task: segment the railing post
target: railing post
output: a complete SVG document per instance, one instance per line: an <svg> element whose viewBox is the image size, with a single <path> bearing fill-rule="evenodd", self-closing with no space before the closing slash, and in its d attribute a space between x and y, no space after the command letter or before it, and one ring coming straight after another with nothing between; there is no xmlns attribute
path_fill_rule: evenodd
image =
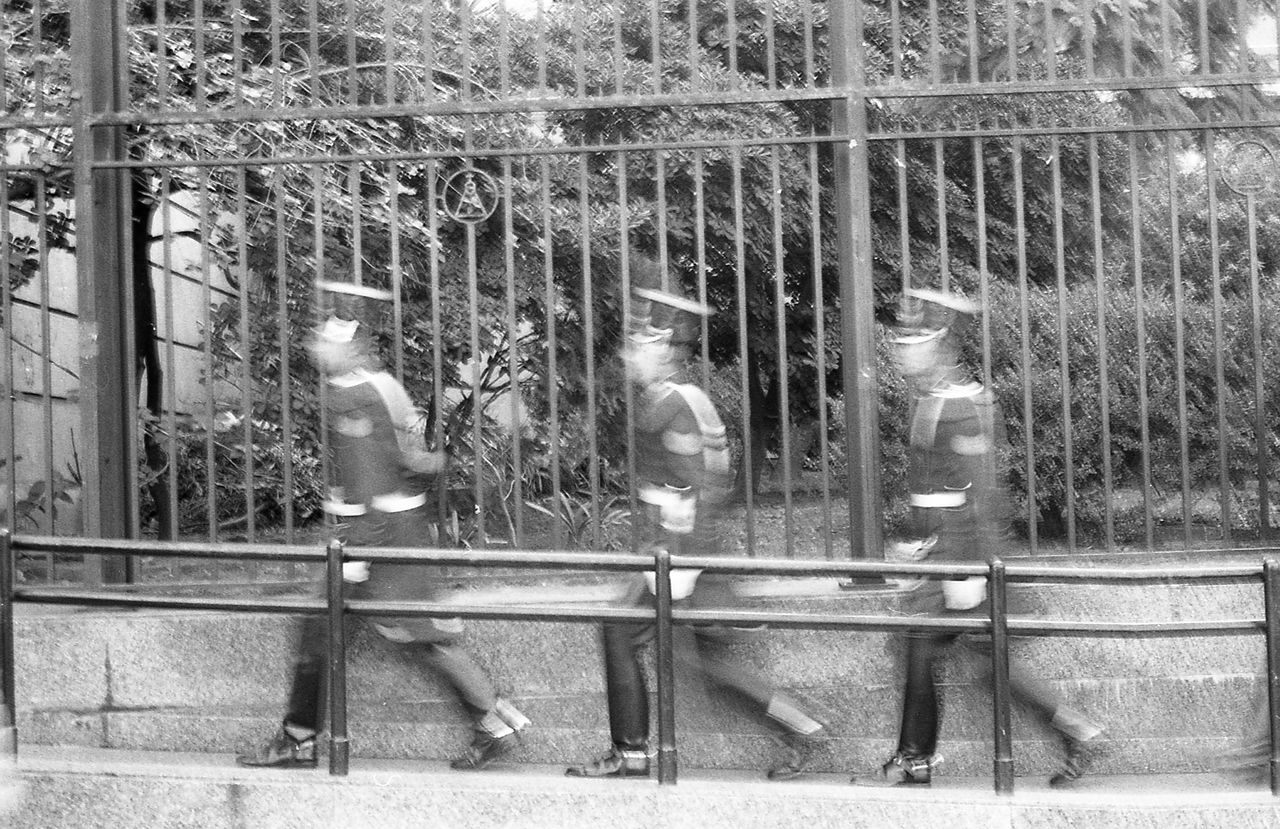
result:
<svg viewBox="0 0 1280 829"><path fill-rule="evenodd" d="M1264 561L1265 634L1266 640L1268 684L1268 715L1270 743L1270 755L1269 766L1271 791L1273 795L1280 795L1280 563L1274 558L1269 558Z"/></svg>
<svg viewBox="0 0 1280 829"><path fill-rule="evenodd" d="M656 660L658 716L658 784L675 784L678 776L677 751L675 742L673 630L671 614L672 602L670 575L671 568L669 550L659 549L655 555L656 633Z"/></svg>
<svg viewBox="0 0 1280 829"><path fill-rule="evenodd" d="M992 676L994 731L994 785L997 794L1006 795L1012 794L1014 783L1014 769L1012 752L1010 700L1006 582L1005 565L998 557L990 561L989 582L990 611L992 646Z"/></svg>
<svg viewBox="0 0 1280 829"><path fill-rule="evenodd" d="M16 720L15 681L14 675L15 667L13 624L14 569L15 565L11 532L7 529L0 529L0 700L3 704L3 718L0 722L0 754L5 754L16 760L18 747Z"/></svg>
<svg viewBox="0 0 1280 829"><path fill-rule="evenodd" d="M330 731L330 774L344 776L349 772L349 741L347 731L347 696L344 612L343 547L339 540L333 539L327 547L328 681Z"/></svg>

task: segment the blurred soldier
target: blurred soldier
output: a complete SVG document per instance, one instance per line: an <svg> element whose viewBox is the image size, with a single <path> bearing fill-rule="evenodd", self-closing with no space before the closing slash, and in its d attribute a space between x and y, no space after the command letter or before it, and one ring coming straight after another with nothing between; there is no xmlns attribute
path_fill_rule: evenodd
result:
<svg viewBox="0 0 1280 829"><path fill-rule="evenodd" d="M895 560L982 561L1002 551L1008 518L1007 494L997 480L995 450L1004 433L994 400L984 385L972 380L959 363L960 334L980 311L980 306L960 296L929 290L908 290L899 321L900 330L894 340L896 364L915 392L910 415L908 483L912 538L889 544L888 557ZM962 636L923 631L908 633L904 698L898 751L875 775L854 778L861 785L929 784L932 769L941 759L936 750L939 714L933 666L938 654ZM1064 704L1050 687L1036 681L1016 661L1010 667L1012 693L1052 726L1063 738L1066 759L1050 780L1051 785L1064 785L1080 777L1096 754L1102 728L1080 712ZM917 582L908 605L918 613L988 618L986 580L978 576L971 579ZM989 663L990 639L965 636L962 641Z"/></svg>
<svg viewBox="0 0 1280 829"><path fill-rule="evenodd" d="M347 546L415 547L431 537L420 476L442 472L444 453L426 450L422 417L399 382L377 362L370 326L380 303L392 298L387 293L351 284L321 283L334 307L311 344L313 355L326 380L325 398L332 484L325 509L335 520ZM371 625L383 638L397 645L404 658L435 670L448 681L473 719L474 738L467 750L450 764L456 770L482 769L515 747L518 732L530 721L509 702L497 697L491 680L464 647L461 619L378 617ZM307 616L301 634L288 709L283 724L271 740L237 760L245 766L315 766L315 737L321 729L325 627L319 616ZM343 563L350 598L377 600L433 600L446 585L434 566L394 565L354 561Z"/></svg>
<svg viewBox="0 0 1280 829"><path fill-rule="evenodd" d="M640 499L644 505L644 535L649 545L661 545L675 554L714 555L721 551L717 518L734 485L724 426L714 405L700 387L677 379L691 343L696 340L707 307L662 290L636 289L634 314L623 356L639 394L635 419L636 469ZM569 776L596 777L646 776L649 772L649 707L639 651L656 633L651 623L604 625L603 641L612 747L602 758L566 770ZM768 772L770 779L790 779L803 773L815 750L825 742L825 728L792 699L776 691L761 678L715 653L743 633L720 626L694 626L691 643L681 635L675 657L721 688L736 692L779 728L788 752L784 760ZM735 598L730 578L722 574L701 575L697 570L672 571L672 598L687 608L732 607ZM651 573L632 584L628 601L647 606L653 603L654 581Z"/></svg>

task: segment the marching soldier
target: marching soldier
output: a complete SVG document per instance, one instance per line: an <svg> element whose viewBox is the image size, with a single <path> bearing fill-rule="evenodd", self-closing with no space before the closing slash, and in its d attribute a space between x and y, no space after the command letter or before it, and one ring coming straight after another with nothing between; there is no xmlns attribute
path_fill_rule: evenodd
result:
<svg viewBox="0 0 1280 829"><path fill-rule="evenodd" d="M689 345L696 340L707 307L669 292L639 287L634 293L637 321L631 325L624 356L631 379L639 390L635 427L636 469L648 543L665 545L670 552L711 556L721 551L717 517L730 495L733 481L724 426L714 405L701 388L678 378ZM569 776L596 777L646 776L649 772L649 708L640 659L641 648L655 635L652 623L604 625L603 642L612 747L602 758L566 770ZM732 689L755 705L759 715L776 725L788 750L785 759L768 771L769 779L789 779L803 773L816 749L826 742L825 728L793 699L775 690L759 677L714 652L741 632L718 626L696 626L692 631L693 645L678 643L676 658L722 688ZM728 576L678 570L672 573L672 598L694 608L732 605L733 590ZM647 583L638 579L632 586L628 601L645 605L653 603L653 576L648 574Z"/></svg>
<svg viewBox="0 0 1280 829"><path fill-rule="evenodd" d="M959 364L959 337L964 327L979 314L980 306L960 296L929 290L908 290L895 341L895 362L915 391L910 417L908 486L913 538L890 544L889 557L899 560L981 561L1001 551L1007 522L1006 495L997 480L994 452L1002 429L990 391L970 378ZM898 751L873 775L854 778L859 785L928 784L940 756L936 754L939 715L934 675L934 658L961 636L920 631L907 635L906 678ZM1031 707L1061 735L1065 750L1064 763L1049 781L1059 787L1078 779L1095 757L1102 728L1080 712L1062 702L1051 688L1036 681L1014 662L1009 673L1014 696ZM978 578L918 583L909 600L914 610L928 615L986 615L986 579ZM991 647L988 640L975 644L978 650Z"/></svg>
<svg viewBox="0 0 1280 829"><path fill-rule="evenodd" d="M415 476L442 472L444 453L426 450L422 418L399 382L377 362L370 326L378 304L392 299L388 293L352 284L321 283L334 307L310 346L325 379L332 487L324 510L337 521L347 546L413 547L430 537L426 509L426 493L413 483ZM464 647L461 619L379 617L372 626L381 637L397 645L404 657L436 671L447 680L471 716L475 735L467 749L450 764L455 770L480 770L515 748L518 734L530 721L509 702L497 696L490 678ZM245 766L315 767L317 734L321 730L325 629L319 617L307 616L301 633L287 713L279 730L261 747L236 759ZM351 598L386 600L432 599L444 586L442 577L430 566L378 564L354 561L344 563L344 576Z"/></svg>

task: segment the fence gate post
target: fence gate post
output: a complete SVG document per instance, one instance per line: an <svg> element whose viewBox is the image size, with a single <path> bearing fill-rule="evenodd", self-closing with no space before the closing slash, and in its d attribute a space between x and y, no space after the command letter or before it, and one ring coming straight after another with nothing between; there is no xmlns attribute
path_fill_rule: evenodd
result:
<svg viewBox="0 0 1280 829"><path fill-rule="evenodd" d="M829 3L832 71L832 85L846 87L847 96L833 102L832 131L844 131L852 140L834 145L834 192L839 249L843 393L845 402L845 435L848 458L848 501L852 558L881 557L881 501L878 381L876 371L871 225L865 84L866 78L862 3Z"/></svg>
<svg viewBox="0 0 1280 829"><path fill-rule="evenodd" d="M95 162L123 161L126 153L123 127L93 125L94 117L121 110L126 93L121 75L124 62L122 30L123 4L118 0L73 0L72 37L75 204L78 287L80 430L84 532L89 537L126 538L131 533L136 488L132 483L132 430L136 428L135 396L129 387L131 342L128 322L132 319L128 215L129 171L125 169L96 169ZM126 556L94 556L97 581L122 582L129 580Z"/></svg>

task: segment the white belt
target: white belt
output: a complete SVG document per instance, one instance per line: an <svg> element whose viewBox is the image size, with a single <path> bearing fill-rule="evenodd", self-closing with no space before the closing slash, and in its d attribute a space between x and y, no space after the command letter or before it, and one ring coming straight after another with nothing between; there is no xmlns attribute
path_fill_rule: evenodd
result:
<svg viewBox="0 0 1280 829"><path fill-rule="evenodd" d="M671 597L673 601L685 599L693 593L697 579L701 573L702 569L684 568L670 569ZM656 574L652 571L647 571L643 573L650 592L656 595Z"/></svg>
<svg viewBox="0 0 1280 829"><path fill-rule="evenodd" d="M929 493L912 493L909 497L909 506L927 508L943 508L963 506L966 502L966 493L962 491L944 491Z"/></svg>
<svg viewBox="0 0 1280 829"><path fill-rule="evenodd" d="M426 493L421 493L410 495L405 493L397 492L389 494L374 496L371 500L372 509L385 513L397 513L406 511L426 505Z"/></svg>
<svg viewBox="0 0 1280 829"><path fill-rule="evenodd" d="M323 510L328 514L347 517L363 515L366 511L366 507L361 504L353 504L338 500L328 499L323 502Z"/></svg>

